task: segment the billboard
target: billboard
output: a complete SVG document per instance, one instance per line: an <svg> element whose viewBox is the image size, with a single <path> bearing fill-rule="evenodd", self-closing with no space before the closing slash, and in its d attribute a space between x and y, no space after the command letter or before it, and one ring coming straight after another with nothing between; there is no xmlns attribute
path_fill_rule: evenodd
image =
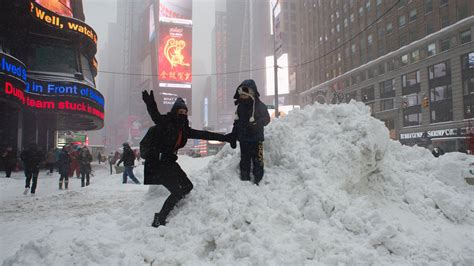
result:
<svg viewBox="0 0 474 266"><path fill-rule="evenodd" d="M192 67L191 63L192 55L192 28L184 26L160 23L160 36L158 52L158 78L159 82L185 83L190 84L192 81Z"/></svg>
<svg viewBox="0 0 474 266"><path fill-rule="evenodd" d="M167 22L181 24L188 24L188 25L192 24L192 0L160 0L159 11L159 17L161 22Z"/></svg>
<svg viewBox="0 0 474 266"><path fill-rule="evenodd" d="M59 15L64 16L72 17L74 15L73 14L71 6L71 0L35 0L35 2Z"/></svg>

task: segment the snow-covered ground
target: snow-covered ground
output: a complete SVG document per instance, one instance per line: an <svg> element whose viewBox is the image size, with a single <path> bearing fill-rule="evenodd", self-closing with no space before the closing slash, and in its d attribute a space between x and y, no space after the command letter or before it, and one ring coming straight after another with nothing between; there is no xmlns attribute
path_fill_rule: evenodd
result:
<svg viewBox="0 0 474 266"><path fill-rule="evenodd" d="M389 138L383 123L371 117L366 106L360 103L336 105L316 105L295 111L267 126L265 148L266 176L259 187L238 178L239 149L233 150L227 145L218 155L211 158L195 159L180 156L180 162L194 184L194 189L170 215L167 226L156 229L150 226L154 213L159 210L168 193L162 186L121 185L121 175L109 175L106 167L95 166L95 174L89 187L81 188L79 179L73 179L69 191L57 191L58 178L40 175L36 197L22 195L24 179L19 172L11 179L0 178L0 257L4 265L151 265L428 265L474 265L474 186L468 186L462 178L468 174L468 165L474 162L473 156L453 152L436 159L424 148L402 146ZM138 178L143 180L140 166L136 171Z"/></svg>

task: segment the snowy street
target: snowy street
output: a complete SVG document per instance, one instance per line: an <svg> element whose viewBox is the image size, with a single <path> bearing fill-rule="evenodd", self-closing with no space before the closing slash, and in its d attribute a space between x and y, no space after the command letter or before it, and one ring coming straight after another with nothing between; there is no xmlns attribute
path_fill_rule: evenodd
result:
<svg viewBox="0 0 474 266"><path fill-rule="evenodd" d="M79 179L72 179L69 191L57 190L58 178L40 174L36 197L22 195L24 180L21 173L16 173L13 179L0 178L1 209L0 218L1 259L4 265L259 265L456 265L474 265L474 188L463 181L468 165L473 162L472 156L454 152L436 158L425 148L403 146L389 139L388 131L381 122L371 117L369 109L362 102L337 105L313 105L294 112L269 124L265 144L265 176L260 186L238 180L239 148L233 150L227 145L214 157L195 159L181 155L179 162L194 184L194 190L170 213L167 226L151 227L153 213L158 212L168 193L162 186L122 185L121 175L109 175L107 166L94 166L95 172L89 187L81 188ZM143 181L142 166L134 169L139 181Z"/></svg>

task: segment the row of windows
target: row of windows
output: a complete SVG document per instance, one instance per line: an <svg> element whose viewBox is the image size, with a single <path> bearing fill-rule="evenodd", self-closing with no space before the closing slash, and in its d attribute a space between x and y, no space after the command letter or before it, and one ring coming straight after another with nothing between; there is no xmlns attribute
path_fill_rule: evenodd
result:
<svg viewBox="0 0 474 266"><path fill-rule="evenodd" d="M422 117L422 101L426 98L429 103L431 123L435 123L448 121L452 121L453 117L453 112L452 89L450 71L450 60L431 65L427 68L428 74L428 83L429 91L428 95L421 94L420 85L421 80L420 75L420 69L401 76L402 97L400 107L395 106L395 79L389 79L379 83L379 91L380 95L379 99L375 100L375 86L371 85L360 90L361 96L361 101L367 104L373 109L376 103L379 103L380 109L382 111L390 110L396 108L402 108L403 112L403 127L421 125ZM474 52L472 52L461 56L461 61L463 72L462 80L463 84L463 106L465 119L474 118ZM342 98L338 95L333 99L333 103L345 101L347 103L353 99L357 100L357 91L353 91L345 94Z"/></svg>

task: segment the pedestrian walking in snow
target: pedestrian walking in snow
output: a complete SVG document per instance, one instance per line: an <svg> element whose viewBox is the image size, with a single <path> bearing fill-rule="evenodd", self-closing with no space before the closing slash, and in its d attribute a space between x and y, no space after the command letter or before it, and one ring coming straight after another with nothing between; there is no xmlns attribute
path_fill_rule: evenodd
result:
<svg viewBox="0 0 474 266"><path fill-rule="evenodd" d="M63 146L63 147L59 155L59 158L57 163L58 165L58 170L60 174L59 184L59 188L61 191L63 184L63 180L65 189L68 189L69 175L71 160L71 156L70 158L69 151L70 147L68 146Z"/></svg>
<svg viewBox="0 0 474 266"><path fill-rule="evenodd" d="M52 175L54 171L54 167L56 163L56 157L53 149L51 149L46 155L46 163L47 175Z"/></svg>
<svg viewBox="0 0 474 266"><path fill-rule="evenodd" d="M135 182L135 184L140 184L139 180L134 176L133 170L135 162L136 157L135 154L128 143L124 142L126 143L123 143L123 153L120 160L118 161L117 166L119 166L123 161L124 165L123 180L123 184L127 184L127 176Z"/></svg>
<svg viewBox="0 0 474 266"><path fill-rule="evenodd" d="M101 153L99 151L97 157L98 155L98 164L100 165L102 157Z"/></svg>
<svg viewBox="0 0 474 266"><path fill-rule="evenodd" d="M90 152L87 147L83 147L80 152L77 158L80 167L81 175L81 187L88 186L90 183L90 175L92 170L91 168L92 156Z"/></svg>
<svg viewBox="0 0 474 266"><path fill-rule="evenodd" d="M270 117L266 105L260 101L257 87L253 79L249 79L242 82L238 87L234 96L237 107L232 133L240 143L241 158L240 165L240 179L246 181L250 181L251 164L253 164L252 172L254 177L254 183L258 185L264 174L263 144L264 138L264 128L270 121Z"/></svg>
<svg viewBox="0 0 474 266"><path fill-rule="evenodd" d="M73 145L71 144L69 147L69 154L71 161L70 163L70 167L68 175L69 177L73 177L75 172L77 178L80 178L80 167L77 158L79 154L79 152L77 148Z"/></svg>
<svg viewBox="0 0 474 266"><path fill-rule="evenodd" d="M113 172L113 165L115 164L116 160L115 154L112 152L110 152L107 159L109 164L110 169L110 173L112 176Z"/></svg>
<svg viewBox="0 0 474 266"><path fill-rule="evenodd" d="M26 195L30 189L30 183L31 185L31 195L35 195L37 184L38 174L39 176L40 163L42 163L44 159L44 155L37 147L36 143L31 143L26 150L21 153L20 157L24 164L24 169L26 180L24 195Z"/></svg>
<svg viewBox="0 0 474 266"><path fill-rule="evenodd" d="M17 160L16 153L11 146L8 146L4 152L2 153L1 158L3 162L4 169L6 174L6 178L10 178L11 177L11 173L15 168Z"/></svg>
<svg viewBox="0 0 474 266"><path fill-rule="evenodd" d="M159 112L152 92L143 91L142 96L147 108L149 114L156 125L150 128L140 144L140 150L141 156L145 159L144 178L144 183L151 185L164 185L171 193L164 203L159 213L155 213L152 226L157 227L161 225L165 225L167 217L170 212L180 200L184 198L192 189L193 185L177 162L177 150L184 147L188 139L196 139L215 140L231 142L233 139L231 134L224 135L205 131L196 130L190 127L187 115L188 109L183 99L178 98L168 113L163 115Z"/></svg>

